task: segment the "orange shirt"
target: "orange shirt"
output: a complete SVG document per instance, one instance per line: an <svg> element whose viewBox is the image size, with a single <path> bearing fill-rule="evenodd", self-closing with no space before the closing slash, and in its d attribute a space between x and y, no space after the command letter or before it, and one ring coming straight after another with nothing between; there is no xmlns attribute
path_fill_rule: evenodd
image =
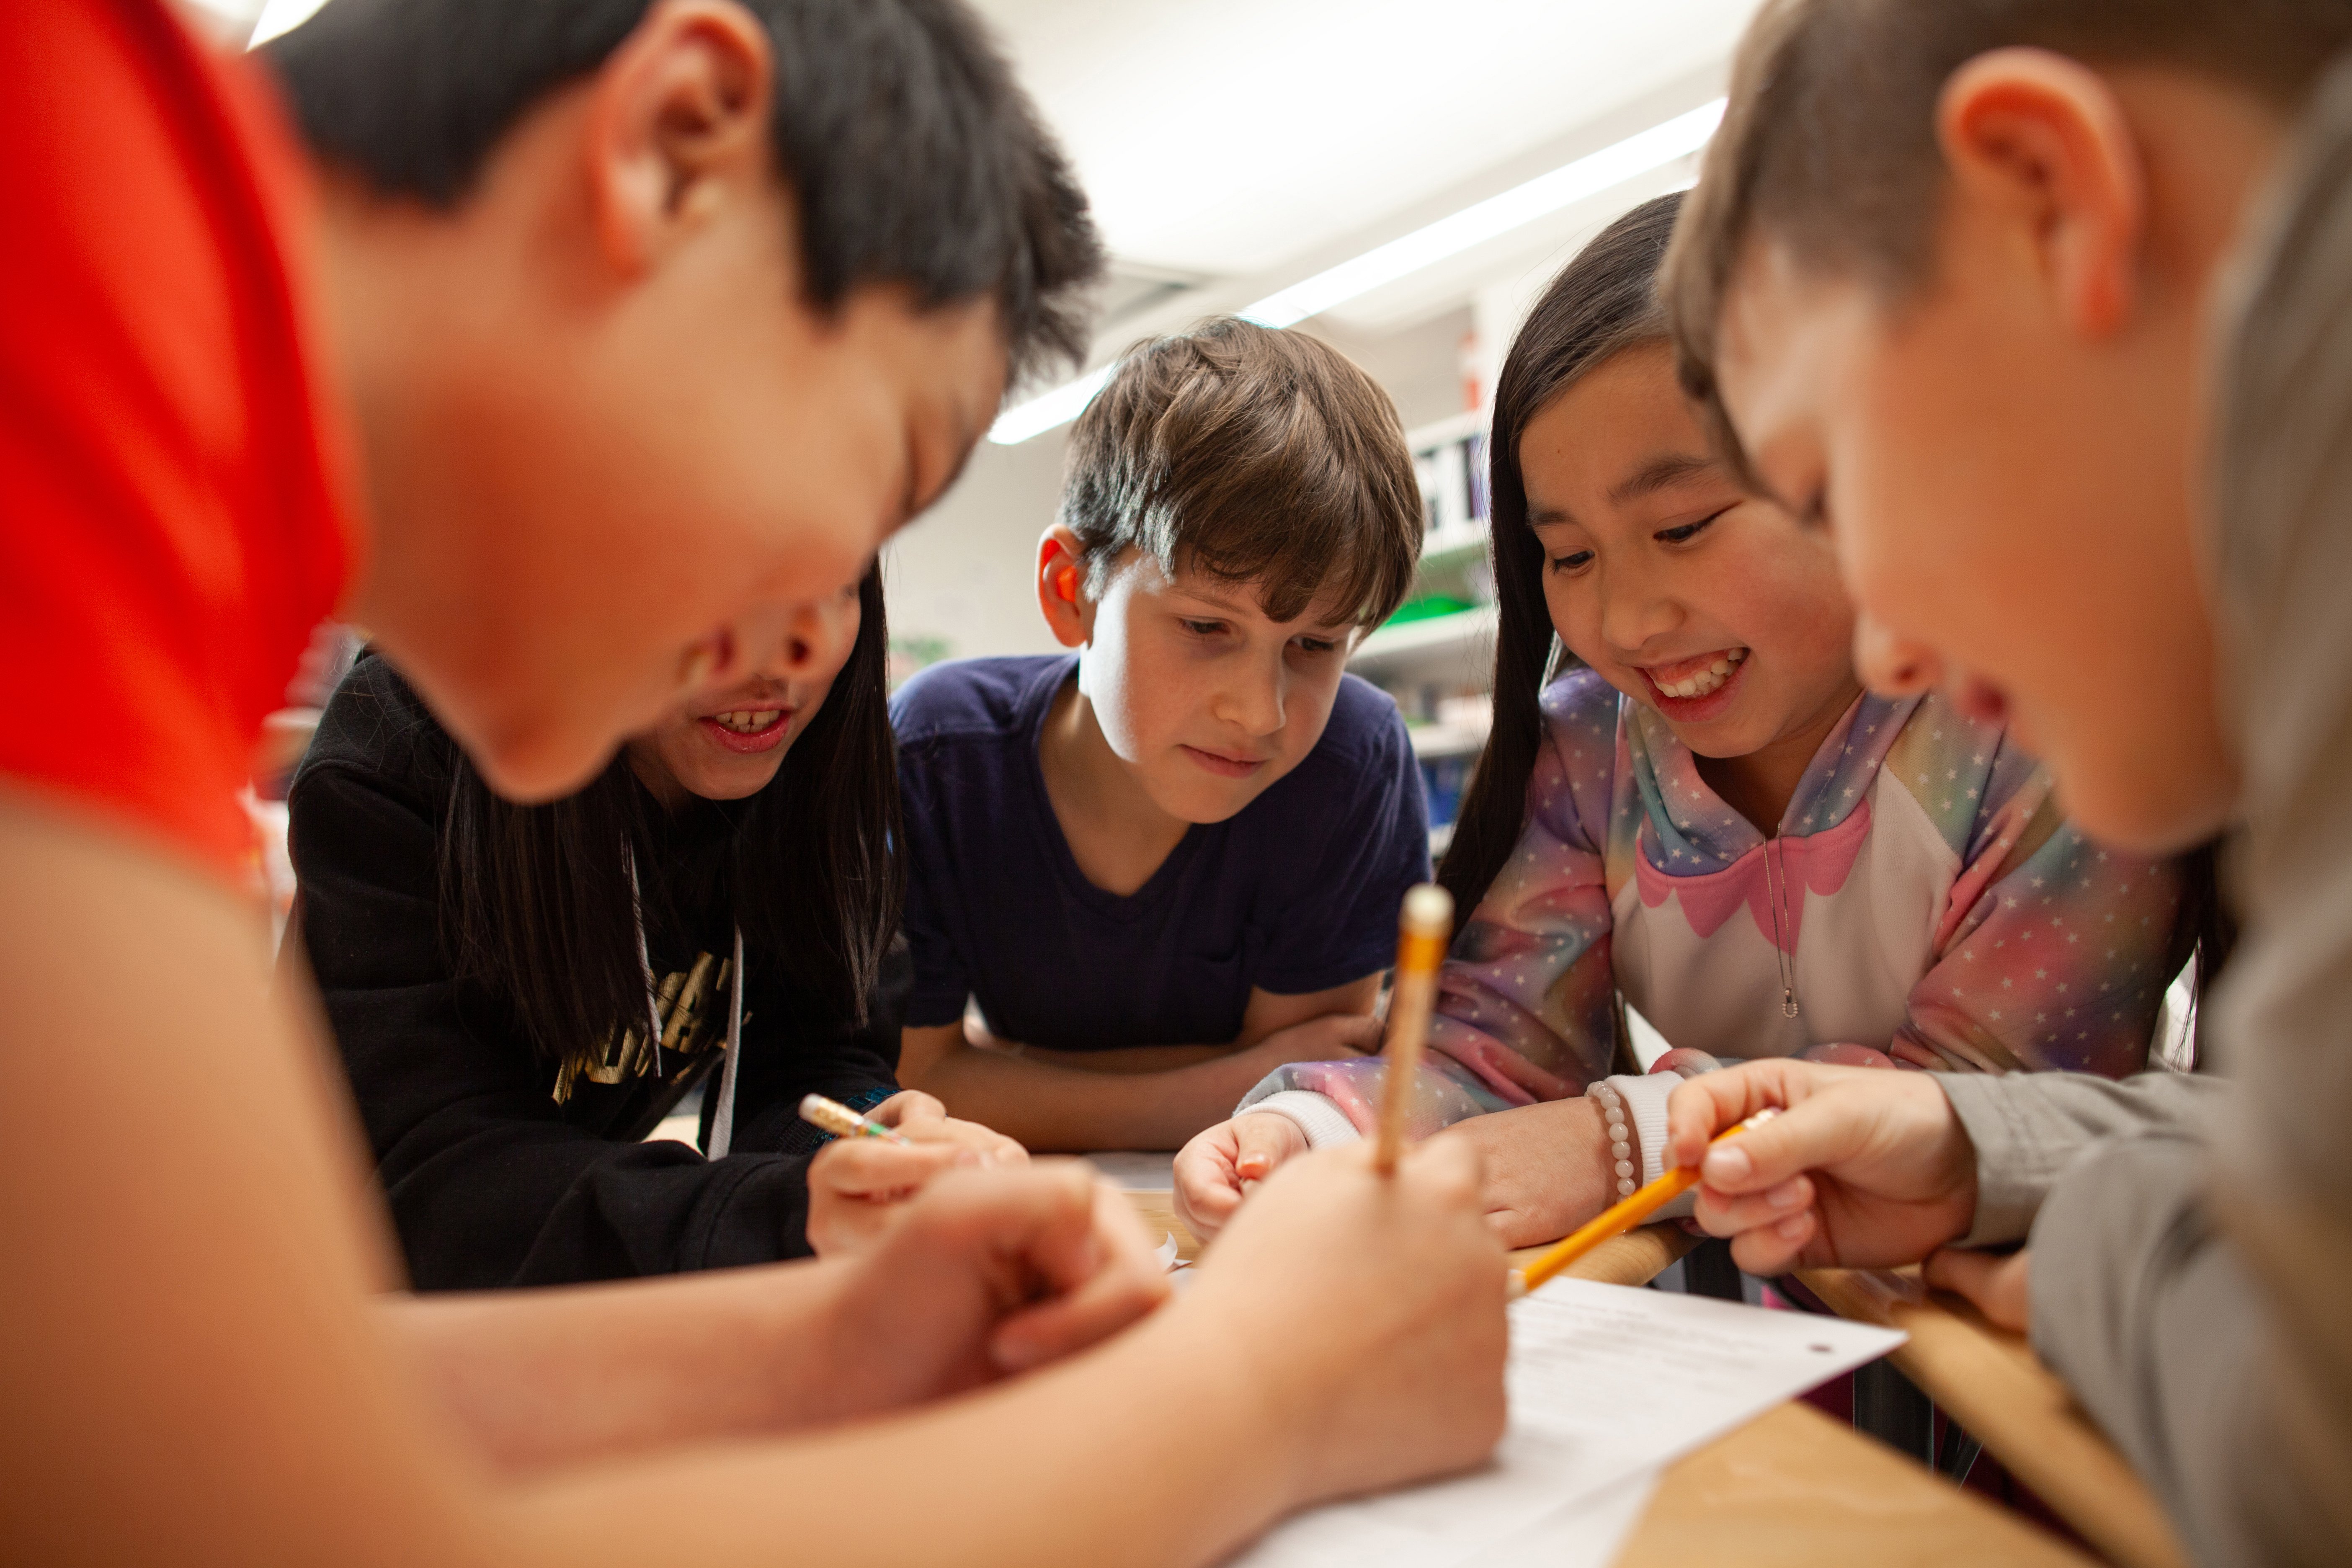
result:
<svg viewBox="0 0 2352 1568"><path fill-rule="evenodd" d="M342 429L325 402L309 321L303 168L262 80L244 61L217 59L154 0L18 0L0 7L0 184L8 232L0 245L0 776L103 810L241 881L250 865L253 834L237 803L264 715L279 706L312 627L330 613L355 562Z"/></svg>

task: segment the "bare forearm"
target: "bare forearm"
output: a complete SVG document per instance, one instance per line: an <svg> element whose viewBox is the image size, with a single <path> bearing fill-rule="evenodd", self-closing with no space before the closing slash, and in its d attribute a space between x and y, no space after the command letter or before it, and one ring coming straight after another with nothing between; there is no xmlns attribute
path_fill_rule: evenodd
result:
<svg viewBox="0 0 2352 1568"><path fill-rule="evenodd" d="M1238 1371L1238 1359L1199 1339L1173 1309L1100 1350L1031 1376L931 1410L816 1436L685 1460L600 1468L594 1475L532 1487L522 1510L528 1532L550 1560L581 1563L737 1558L763 1547L829 1538L862 1563L929 1568L946 1556L974 1568L1041 1568L1108 1563L1175 1568L1214 1561L1287 1507L1292 1477L1282 1418Z"/></svg>
<svg viewBox="0 0 2352 1568"><path fill-rule="evenodd" d="M1030 1047L1020 1047L1018 1054L1024 1059L1081 1071L1108 1074L1160 1073L1221 1058L1244 1047L1239 1045L1166 1046L1124 1047L1095 1052L1059 1051Z"/></svg>
<svg viewBox="0 0 2352 1568"><path fill-rule="evenodd" d="M389 1298L378 1304L379 1318L418 1371L425 1392L468 1434L490 1463L511 1473L623 1454L690 1439L785 1431L857 1413L857 1394L827 1352L827 1312L837 1294L840 1266L810 1262L682 1278L532 1291Z"/></svg>
<svg viewBox="0 0 2352 1568"><path fill-rule="evenodd" d="M1039 1152L1078 1152L1108 1148L1173 1148L1229 1114L1234 1102L1275 1064L1255 1051L1238 1052L1163 1072L1099 1073L967 1047L946 1054L925 1073L921 1086L943 1100L952 1115L984 1123Z"/></svg>

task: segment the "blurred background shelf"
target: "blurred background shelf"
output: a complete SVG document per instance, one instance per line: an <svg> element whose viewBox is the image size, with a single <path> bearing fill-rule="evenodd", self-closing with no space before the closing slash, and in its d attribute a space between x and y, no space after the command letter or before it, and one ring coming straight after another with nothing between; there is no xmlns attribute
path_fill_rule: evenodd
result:
<svg viewBox="0 0 2352 1568"><path fill-rule="evenodd" d="M1431 853L1436 858L1449 847L1457 808L1492 728L1491 674L1497 617L1489 555L1486 416L1475 410L1423 426L1407 435L1423 500L1424 535L1423 555L1411 594L1395 616L1365 637L1349 660L1350 670L1387 690L1402 712L1422 773L1431 826Z"/></svg>
<svg viewBox="0 0 2352 1568"><path fill-rule="evenodd" d="M1493 605L1475 606L1444 616L1384 626L1369 635L1349 660L1349 668L1380 685L1391 679L1408 679L1424 670L1451 669L1455 666L1485 675L1490 663L1496 616Z"/></svg>

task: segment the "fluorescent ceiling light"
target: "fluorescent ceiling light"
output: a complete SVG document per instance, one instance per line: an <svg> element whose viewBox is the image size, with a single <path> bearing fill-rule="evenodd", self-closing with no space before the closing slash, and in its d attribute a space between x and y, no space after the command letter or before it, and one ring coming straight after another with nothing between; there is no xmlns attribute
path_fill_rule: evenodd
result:
<svg viewBox="0 0 2352 1568"><path fill-rule="evenodd" d="M267 0L247 47L257 47L273 38L299 26L322 7L327 0Z"/></svg>
<svg viewBox="0 0 2352 1568"><path fill-rule="evenodd" d="M989 432L989 440L1001 445L1015 445L1076 418L1110 377L1112 365L1106 365L1002 413Z"/></svg>
<svg viewBox="0 0 2352 1568"><path fill-rule="evenodd" d="M1726 100L1717 100L1469 207L1271 295L1238 312L1244 318L1275 329L1289 326L1614 186L1703 147L1721 120Z"/></svg>
<svg viewBox="0 0 2352 1568"><path fill-rule="evenodd" d="M1284 289L1236 312L1244 319L1276 328L1290 326L1702 149L1721 121L1727 101L1719 98ZM1076 418L1110 375L1108 366L1003 412L989 433L992 442L1015 445Z"/></svg>

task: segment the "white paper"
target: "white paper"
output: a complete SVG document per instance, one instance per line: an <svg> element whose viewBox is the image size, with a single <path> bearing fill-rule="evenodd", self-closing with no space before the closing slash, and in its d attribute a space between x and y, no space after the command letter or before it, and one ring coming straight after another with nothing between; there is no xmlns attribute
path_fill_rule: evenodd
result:
<svg viewBox="0 0 2352 1568"><path fill-rule="evenodd" d="M1668 1292L1559 1279L1511 1308L1512 1342L1507 1377L1511 1419L1492 1463L1467 1476L1321 1508L1286 1522L1234 1561L1237 1568L1437 1568L1514 1562L1524 1540L1534 1539L1545 1563L1558 1562L1554 1514L1570 1533L1593 1537L1612 1553L1639 1510L1607 1537L1616 1515L1604 1493L1638 1488L1638 1478L1832 1376L1885 1354L1906 1339L1899 1331Z"/></svg>
<svg viewBox="0 0 2352 1568"><path fill-rule="evenodd" d="M1609 1568L1646 1511L1663 1473L1653 1468L1559 1508L1528 1529L1471 1558L1470 1568Z"/></svg>

